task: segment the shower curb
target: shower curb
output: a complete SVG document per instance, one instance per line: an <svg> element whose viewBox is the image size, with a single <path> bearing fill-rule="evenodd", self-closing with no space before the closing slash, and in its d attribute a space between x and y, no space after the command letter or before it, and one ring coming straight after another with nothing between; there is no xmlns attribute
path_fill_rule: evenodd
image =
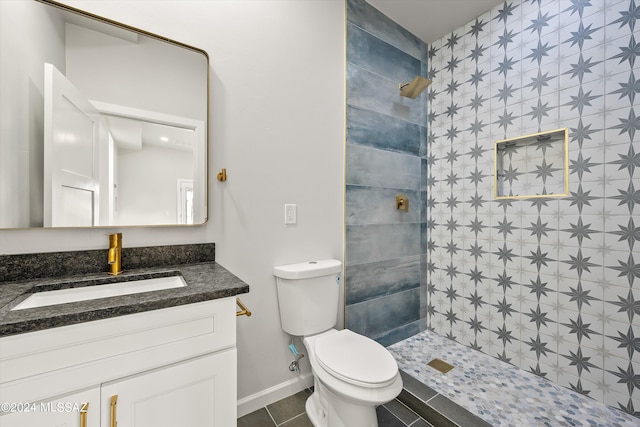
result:
<svg viewBox="0 0 640 427"><path fill-rule="evenodd" d="M474 414L422 383L405 372L400 370L403 381L403 389L397 399L410 409L417 413L421 417L435 427L491 427L491 425Z"/></svg>

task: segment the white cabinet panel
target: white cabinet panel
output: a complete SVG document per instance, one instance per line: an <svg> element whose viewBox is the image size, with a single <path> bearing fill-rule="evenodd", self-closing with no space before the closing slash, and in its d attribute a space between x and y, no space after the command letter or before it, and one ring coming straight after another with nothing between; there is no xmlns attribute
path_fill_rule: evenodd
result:
<svg viewBox="0 0 640 427"><path fill-rule="evenodd" d="M4 413L8 408L10 412L0 416L0 427L100 427L100 390L98 386L94 388L51 400L36 403L30 402L5 402L1 409Z"/></svg>
<svg viewBox="0 0 640 427"><path fill-rule="evenodd" d="M103 385L101 393L101 416L102 426L110 426L112 412L110 406L111 398L117 395L116 420L119 427L173 427L177 426L224 427L236 425L236 381L235 377L236 365L236 350L232 349L145 373Z"/></svg>

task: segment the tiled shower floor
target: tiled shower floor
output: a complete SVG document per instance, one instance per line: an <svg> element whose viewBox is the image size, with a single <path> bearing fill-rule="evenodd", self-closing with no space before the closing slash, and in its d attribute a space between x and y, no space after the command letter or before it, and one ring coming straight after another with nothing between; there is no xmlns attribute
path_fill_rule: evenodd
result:
<svg viewBox="0 0 640 427"><path fill-rule="evenodd" d="M622 426L640 426L640 419L617 410L537 376L427 330L395 344L388 348L395 357L401 369L436 392L461 406L493 426L572 426L581 425L615 427ZM453 364L455 368L443 375L425 364L436 357Z"/></svg>

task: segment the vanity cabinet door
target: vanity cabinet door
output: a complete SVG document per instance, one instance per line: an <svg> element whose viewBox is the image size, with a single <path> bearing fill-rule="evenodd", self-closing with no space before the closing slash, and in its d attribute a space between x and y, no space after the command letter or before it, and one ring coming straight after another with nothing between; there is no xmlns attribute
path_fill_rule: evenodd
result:
<svg viewBox="0 0 640 427"><path fill-rule="evenodd" d="M102 385L101 392L101 416L102 426L114 426L116 421L118 427L174 427L178 426L219 427L235 426L236 422L237 389L236 382L236 349L234 348L165 367ZM114 409L112 405L112 399L117 399Z"/></svg>
<svg viewBox="0 0 640 427"><path fill-rule="evenodd" d="M88 390L47 401L35 403L31 402L4 402L4 395L1 409L3 413L0 417L0 427L100 427L100 387Z"/></svg>

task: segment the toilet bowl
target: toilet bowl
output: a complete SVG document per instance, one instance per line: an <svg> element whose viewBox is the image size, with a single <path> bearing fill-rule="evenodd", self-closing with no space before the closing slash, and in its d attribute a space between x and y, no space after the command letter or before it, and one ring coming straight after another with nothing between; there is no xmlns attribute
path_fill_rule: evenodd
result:
<svg viewBox="0 0 640 427"><path fill-rule="evenodd" d="M346 329L340 331L332 329L323 333L303 338L303 342L307 350L314 377L314 392L306 404L307 415L315 427L378 427L375 406L392 401L402 390L402 381L395 360L387 350L375 341Z"/></svg>
<svg viewBox="0 0 640 427"><path fill-rule="evenodd" d="M301 336L306 347L314 378L314 391L306 403L307 416L315 427L378 427L376 406L393 400L402 390L402 382L395 359L383 346L371 339L346 329L340 330L335 329L339 295L340 272L343 264L337 260L322 260L274 267L273 272L277 279L278 298L282 330L294 336Z"/></svg>

